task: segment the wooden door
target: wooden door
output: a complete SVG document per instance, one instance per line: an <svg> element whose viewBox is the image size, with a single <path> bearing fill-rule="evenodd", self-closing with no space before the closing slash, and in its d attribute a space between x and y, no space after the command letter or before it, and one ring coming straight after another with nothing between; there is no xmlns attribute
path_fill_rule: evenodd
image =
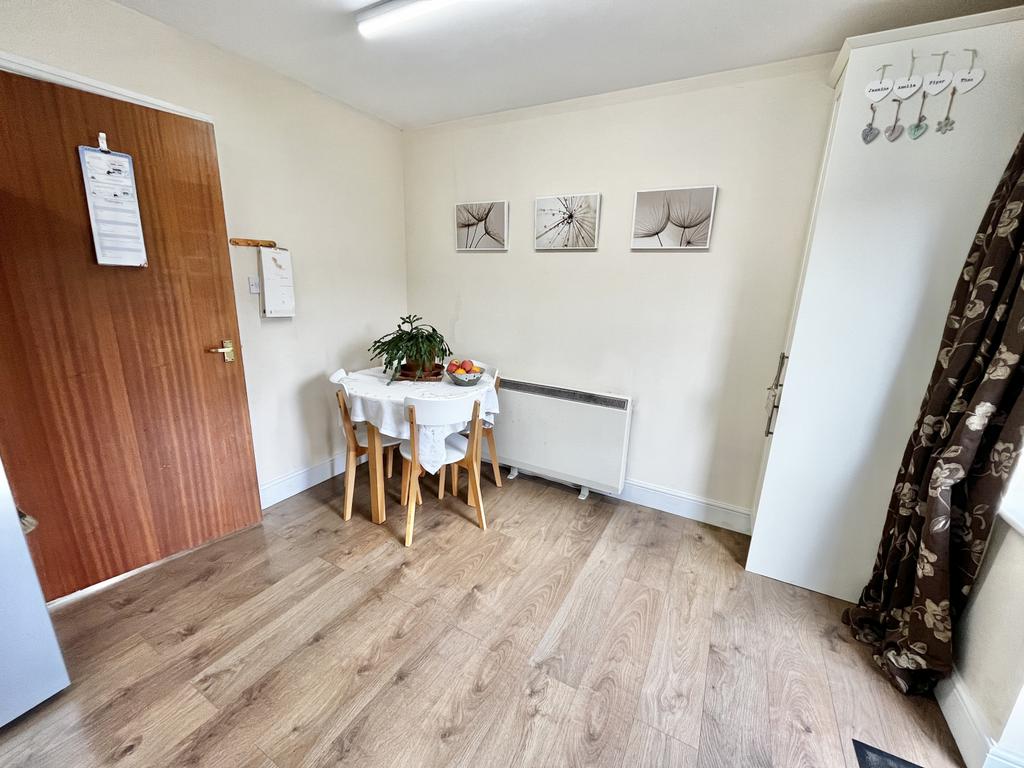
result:
<svg viewBox="0 0 1024 768"><path fill-rule="evenodd" d="M258 522L260 510L241 354L233 364L207 350L230 338L240 347L213 127L208 123L0 71L0 451L18 505L41 522L28 539L46 597L52 599ZM95 146L100 131L105 132L111 149L133 155L149 264L147 268L101 266L96 263L77 146Z"/></svg>

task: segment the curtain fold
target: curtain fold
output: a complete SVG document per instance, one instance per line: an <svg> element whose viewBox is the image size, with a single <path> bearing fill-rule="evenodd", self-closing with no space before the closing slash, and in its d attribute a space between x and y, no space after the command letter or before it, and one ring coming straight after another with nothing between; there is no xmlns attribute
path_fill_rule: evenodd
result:
<svg viewBox="0 0 1024 768"><path fill-rule="evenodd" d="M1024 370L1020 365L1024 349L1024 220L1024 139L1023 135L989 204L954 291L937 359L894 485L873 572L857 606L847 610L844 619L857 639L872 646L875 661L903 693L926 693L951 672L953 660L953 630L977 576L1005 484L1024 446Z"/></svg>

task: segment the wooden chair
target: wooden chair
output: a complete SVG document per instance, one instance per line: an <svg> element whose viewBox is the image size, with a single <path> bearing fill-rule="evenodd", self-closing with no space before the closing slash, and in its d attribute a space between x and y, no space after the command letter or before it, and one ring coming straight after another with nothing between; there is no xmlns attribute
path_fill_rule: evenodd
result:
<svg viewBox="0 0 1024 768"><path fill-rule="evenodd" d="M344 369L340 369L329 377L330 381L339 386L337 393L341 422L346 441L345 495L343 513L343 520L347 521L351 519L354 495L355 476L359 458L368 454L368 437L365 429L359 429L353 424L348 407L348 396L344 381L347 374ZM385 452L387 463L386 477L391 479L393 472L394 451L401 441L397 438L381 435L382 447Z"/></svg>
<svg viewBox="0 0 1024 768"><path fill-rule="evenodd" d="M496 447L493 426L489 427L483 426L482 431L483 438L487 440L488 451L493 474L494 483L498 488L502 487L502 481L500 471L500 464ZM459 477L459 467L454 465L451 477L451 491L453 495L458 495ZM497 393L500 388L501 381L500 376L495 378L495 392ZM438 496L443 499L443 494Z"/></svg>
<svg viewBox="0 0 1024 768"><path fill-rule="evenodd" d="M446 455L444 463L439 471L439 498L443 498L446 467L451 466L455 473L459 467L465 468L469 476L469 503L476 508L477 521L480 528L486 530L486 519L480 485L479 463L481 439L480 402L469 397L456 400L428 400L416 398L406 398L405 403L410 429L410 440L400 442L399 451L403 458L403 504L407 504L407 516L405 546L412 546L416 504L421 501L419 478L423 471L419 463L417 436L417 426L446 425L470 420L469 435L456 434L449 436L446 442Z"/></svg>
<svg viewBox="0 0 1024 768"><path fill-rule="evenodd" d="M487 442L488 449L495 485L500 488L502 484L499 461L495 443L494 432L494 426L483 428L483 434ZM500 377L496 377L495 382L495 393L499 391L501 383ZM455 485L457 489L457 479Z"/></svg>

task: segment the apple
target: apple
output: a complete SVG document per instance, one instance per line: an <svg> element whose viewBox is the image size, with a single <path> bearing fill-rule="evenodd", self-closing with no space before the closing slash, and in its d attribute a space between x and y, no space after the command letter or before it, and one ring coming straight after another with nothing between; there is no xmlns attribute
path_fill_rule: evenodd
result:
<svg viewBox="0 0 1024 768"><path fill-rule="evenodd" d="M473 361L469 359L464 359L461 363L459 367L463 368L468 371L472 369L476 365Z"/></svg>
<svg viewBox="0 0 1024 768"><path fill-rule="evenodd" d="M459 367L459 361L453 359L448 365L446 370L450 373L454 373Z"/></svg>

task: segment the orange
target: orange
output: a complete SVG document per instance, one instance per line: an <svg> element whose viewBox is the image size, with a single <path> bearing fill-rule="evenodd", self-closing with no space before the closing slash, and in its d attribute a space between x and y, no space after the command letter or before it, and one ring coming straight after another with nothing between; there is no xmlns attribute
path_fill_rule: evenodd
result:
<svg viewBox="0 0 1024 768"><path fill-rule="evenodd" d="M460 367L454 372L457 374L466 374L467 372L466 370Z"/></svg>

